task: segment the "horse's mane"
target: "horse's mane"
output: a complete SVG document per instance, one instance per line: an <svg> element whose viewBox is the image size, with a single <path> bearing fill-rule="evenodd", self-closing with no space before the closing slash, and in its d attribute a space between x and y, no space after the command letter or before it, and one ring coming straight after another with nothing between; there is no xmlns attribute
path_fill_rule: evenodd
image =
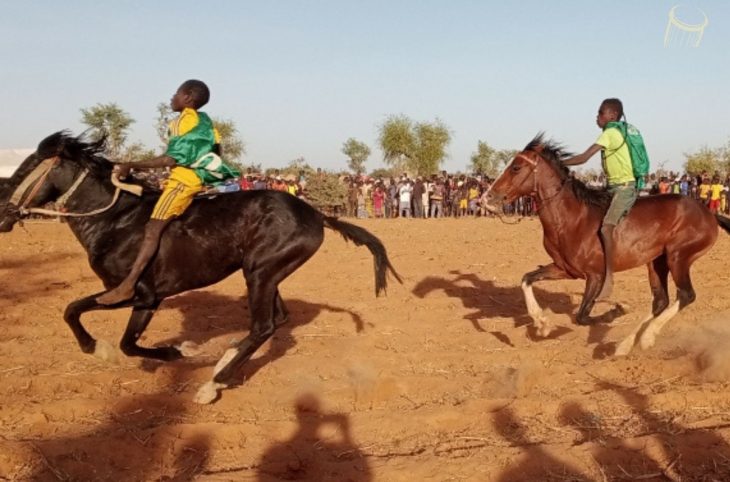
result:
<svg viewBox="0 0 730 482"><path fill-rule="evenodd" d="M18 186L26 176L44 160L51 157L60 156L64 159L72 161L89 170L91 175L101 177L108 177L112 164L101 154L104 150L106 138L104 136L97 140L88 140L84 134L75 137L67 131L59 131L47 137L40 142L36 151L26 158L7 181L0 184L0 191Z"/></svg>
<svg viewBox="0 0 730 482"><path fill-rule="evenodd" d="M105 147L106 136L102 136L99 140L87 140L84 134L74 137L67 131L59 131L47 137L40 142L36 151L28 156L20 165L10 178L2 179L0 183L0 204L7 202L13 191L43 160L56 156L60 156L64 159L74 162L89 170L90 175L102 179L107 179L113 166L102 154Z"/></svg>
<svg viewBox="0 0 730 482"><path fill-rule="evenodd" d="M89 170L92 175L100 175L108 178L109 171L112 169L112 163L101 154L105 151L106 136L102 136L98 139L94 140L88 138L85 133L75 137L67 131L59 131L49 136L40 142L36 154L41 160L53 156L58 155L65 159L70 160Z"/></svg>
<svg viewBox="0 0 730 482"><path fill-rule="evenodd" d="M563 164L563 160L573 156L573 154L569 152L560 144L552 140L548 140L544 139L544 133L540 132L525 146L524 151L529 151L534 152L542 156L542 158L549 162L555 171L560 176L562 183L567 183L578 200L588 205L593 205L606 210L611 200L611 195L604 189L597 190L589 188L580 180L571 176L569 168Z"/></svg>

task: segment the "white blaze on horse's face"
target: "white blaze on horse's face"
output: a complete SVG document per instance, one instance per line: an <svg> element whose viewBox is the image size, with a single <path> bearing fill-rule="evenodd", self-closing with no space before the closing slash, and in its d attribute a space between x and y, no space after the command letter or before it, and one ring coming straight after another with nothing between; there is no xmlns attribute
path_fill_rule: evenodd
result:
<svg viewBox="0 0 730 482"><path fill-rule="evenodd" d="M521 196L528 195L536 191L537 187L537 172L538 160L532 159L525 154L520 153L512 160L497 178L488 191L487 199L488 204L500 202L506 202L508 203Z"/></svg>

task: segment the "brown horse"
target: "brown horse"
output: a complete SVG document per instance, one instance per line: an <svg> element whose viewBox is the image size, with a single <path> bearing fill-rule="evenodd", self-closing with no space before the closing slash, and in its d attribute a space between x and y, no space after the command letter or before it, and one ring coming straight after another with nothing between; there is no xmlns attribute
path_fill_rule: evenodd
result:
<svg viewBox="0 0 730 482"><path fill-rule="evenodd" d="M531 194L539 201L538 213L544 232L544 247L554 262L524 275L522 285L528 311L534 322L540 336L547 336L552 328L532 292L532 284L539 280L586 279L583 299L576 317L577 324L586 325L597 322L590 314L603 283L604 273L604 256L599 234L602 221L611 200L608 192L589 189L580 181L571 177L568 169L560 162L569 156L560 146L538 134L511 162L490 188L487 198L488 209L500 202L510 202L520 196ZM664 324L686 306L696 300L690 277L690 266L712 247L718 236L718 225L730 233L730 220L713 214L696 200L675 193L640 198L615 230L616 247L613 261L616 273L646 264L653 298L652 313L616 348L615 355L627 355L639 339L642 349L651 347ZM670 272L677 289L677 300L670 307L667 280Z"/></svg>

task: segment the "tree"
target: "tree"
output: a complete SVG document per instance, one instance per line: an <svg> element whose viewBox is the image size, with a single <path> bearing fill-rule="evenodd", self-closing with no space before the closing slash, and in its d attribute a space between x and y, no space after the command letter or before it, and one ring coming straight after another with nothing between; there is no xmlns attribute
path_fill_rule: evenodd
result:
<svg viewBox="0 0 730 482"><path fill-rule="evenodd" d="M414 156L415 146L415 136L413 132L413 122L407 117L403 115L389 117L379 128L379 143L384 155L384 161L398 170L405 168L408 160Z"/></svg>
<svg viewBox="0 0 730 482"><path fill-rule="evenodd" d="M113 159L118 159L121 154L126 141L129 128L135 121L122 109L115 103L111 103L105 104L99 103L94 106L87 109L80 109L82 116L81 122L92 128L91 136L95 141L106 135L106 153Z"/></svg>
<svg viewBox="0 0 730 482"><path fill-rule="evenodd" d="M169 135L169 124L174 114L169 104L169 103L160 102L157 106L158 115L156 123L156 131L161 142L163 149L167 146Z"/></svg>
<svg viewBox="0 0 730 482"><path fill-rule="evenodd" d="M695 175L700 174L704 171L712 173L719 168L719 160L718 151L705 146L695 153L684 153L686 160L684 166L685 172L691 175Z"/></svg>
<svg viewBox="0 0 730 482"><path fill-rule="evenodd" d="M126 147L120 156L120 161L126 163L135 162L152 159L157 155L154 149L147 148L144 144L137 142Z"/></svg>
<svg viewBox="0 0 730 482"><path fill-rule="evenodd" d="M486 142L479 140L478 142L477 151L472 154L471 159L471 168L473 172L481 173L490 177L494 177L498 172L500 168L500 160L496 157L497 151Z"/></svg>
<svg viewBox="0 0 730 482"><path fill-rule="evenodd" d="M327 172L322 172L308 177L306 190L307 200L315 207L326 212L334 212L336 208L343 206L345 204L347 196L347 188L344 183L340 181L339 177L335 174Z"/></svg>
<svg viewBox="0 0 730 482"><path fill-rule="evenodd" d="M364 143L359 141L354 138L350 138L343 144L342 151L349 159L348 166L353 173L358 174L364 171L364 165L371 152L370 148Z"/></svg>
<svg viewBox="0 0 730 482"><path fill-rule="evenodd" d="M416 134L416 144L415 157L411 161L409 166L419 174L424 175L430 175L437 172L441 163L446 156L446 147L452 139L448 129L444 123L437 119L435 122L431 123L424 122L416 124L415 130Z"/></svg>
<svg viewBox="0 0 730 482"><path fill-rule="evenodd" d="M446 125L438 119L431 123L425 122L415 123L405 115L396 115L388 118L379 128L379 144L384 153L384 161L399 171L406 168L422 175L429 175L437 172L440 164L446 156L446 148L451 139L451 135Z"/></svg>
<svg viewBox="0 0 730 482"><path fill-rule="evenodd" d="M315 171L306 161L304 157L301 156L297 158L290 161L284 168L280 169L280 174L289 177L294 176L297 180L302 174L307 177L308 177L314 173Z"/></svg>
<svg viewBox="0 0 730 482"><path fill-rule="evenodd" d="M373 170L370 174L370 178L381 179L387 179L396 176L395 171L389 168L378 168Z"/></svg>
<svg viewBox="0 0 730 482"><path fill-rule="evenodd" d="M216 118L212 120L221 137L221 148L224 159L240 166L241 158L246 154L245 144L238 134L238 130L234 122L231 120Z"/></svg>
<svg viewBox="0 0 730 482"><path fill-rule="evenodd" d="M519 152L518 150L505 149L497 151L495 155L499 162L500 166L499 170L501 170L509 164Z"/></svg>

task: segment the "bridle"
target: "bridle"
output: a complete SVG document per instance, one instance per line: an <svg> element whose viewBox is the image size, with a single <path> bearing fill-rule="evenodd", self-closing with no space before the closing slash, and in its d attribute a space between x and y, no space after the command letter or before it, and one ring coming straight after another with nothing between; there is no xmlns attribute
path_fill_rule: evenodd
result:
<svg viewBox="0 0 730 482"><path fill-rule="evenodd" d="M530 194L542 204L534 211L537 212L550 201L560 195L564 187L567 183L568 179L561 180L561 186L555 194L547 198L543 198L539 196L537 185L538 169L538 161L532 159L520 153L515 156L521 159L533 166L533 189ZM542 158L541 154L535 153Z"/></svg>
<svg viewBox="0 0 730 482"><path fill-rule="evenodd" d="M105 212L115 205L123 188L115 183L116 189L111 201L107 206L85 213L66 212L65 207L67 202L87 177L89 173L89 169L84 169L69 188L54 202L58 206L58 210L28 207L41 189L52 169L60 163L60 156L53 156L42 161L20 184L13 193L8 202L18 207L18 212L21 218L34 214L67 217L82 217L93 216ZM24 196L32 184L32 189L28 195Z"/></svg>

